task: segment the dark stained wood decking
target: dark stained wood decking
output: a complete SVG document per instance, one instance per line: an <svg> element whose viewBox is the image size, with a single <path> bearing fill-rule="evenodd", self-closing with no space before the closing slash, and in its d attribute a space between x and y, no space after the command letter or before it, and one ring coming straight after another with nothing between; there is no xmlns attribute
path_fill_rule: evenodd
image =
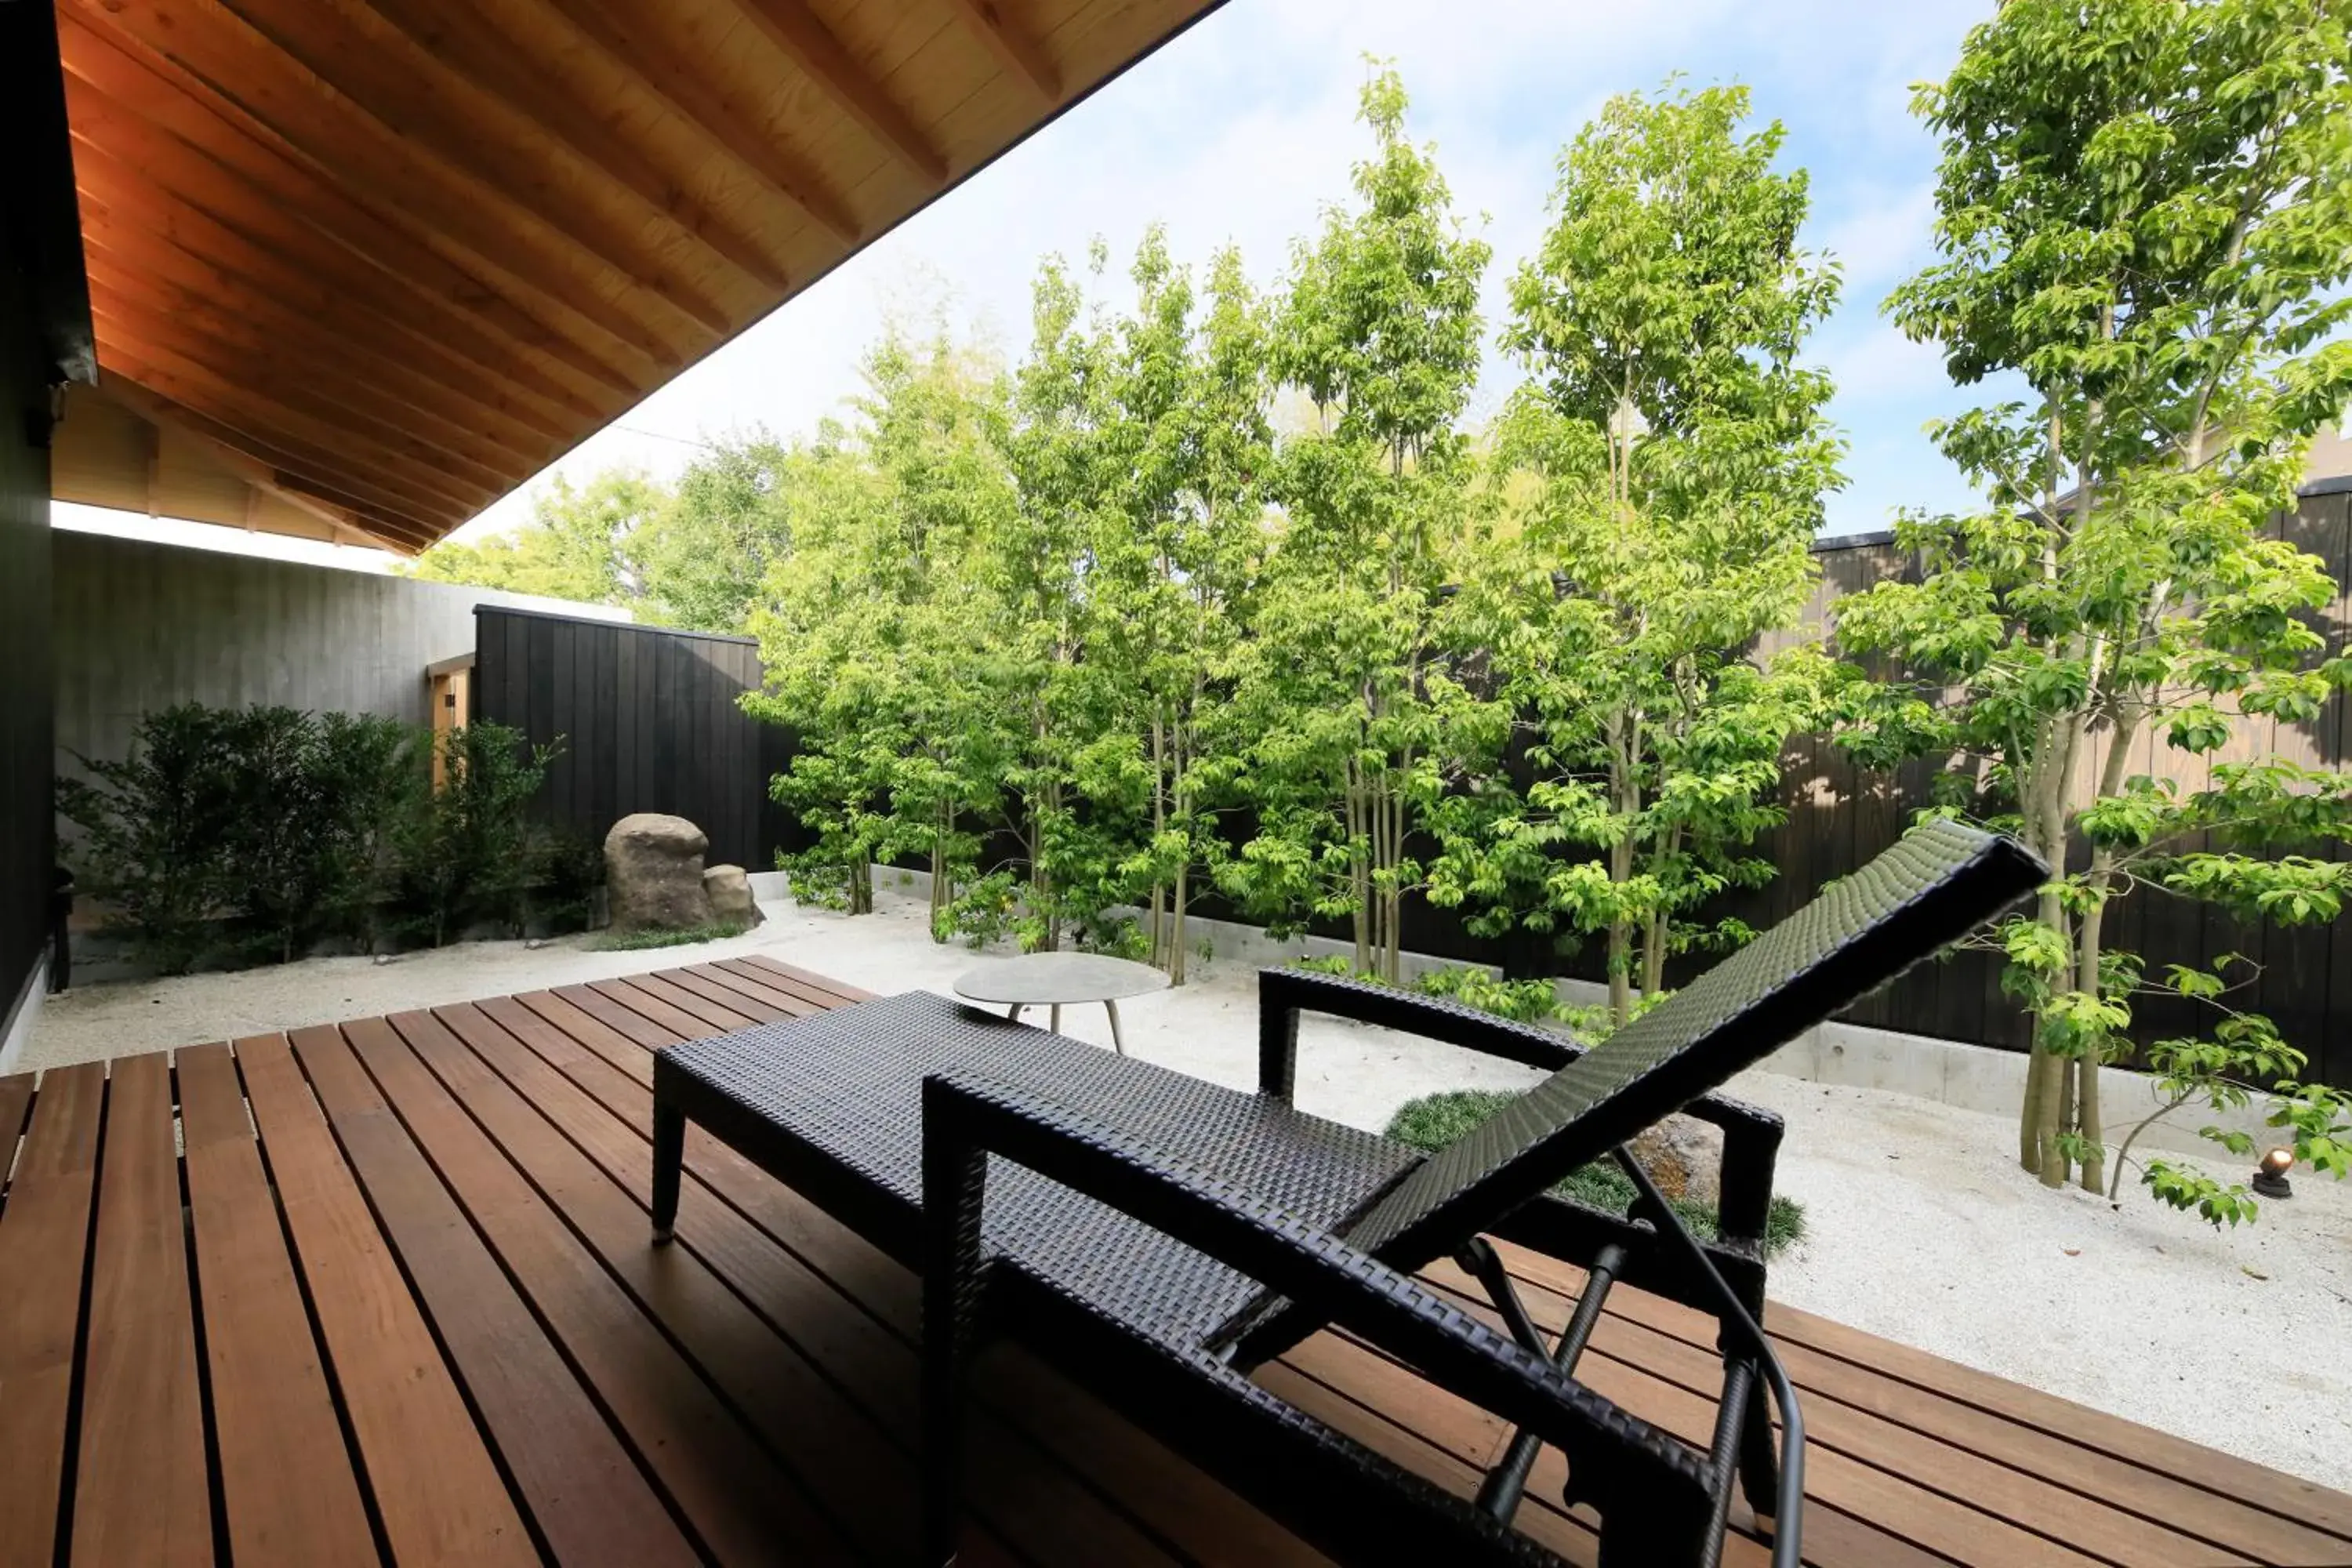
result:
<svg viewBox="0 0 2352 1568"><path fill-rule="evenodd" d="M0 1220L0 1568L181 1565L784 1563L910 1561L915 1517L917 1286L908 1272L697 1131L674 1248L648 1245L650 1053L677 1041L857 1000L854 988L756 957L78 1067L0 1080L0 1150L15 1155ZM1805 1398L1811 1447L1807 1559L1824 1565L2352 1563L2352 1499L1786 1308L1768 1322ZM971 1564L1285 1563L1320 1561L1294 1538L1040 1363L1001 1349L985 1361L964 1556ZM1494 1419L1346 1336L1324 1334L1262 1374L1286 1398L1406 1464L1466 1491L1507 1436ZM1618 1289L1580 1370L1595 1388L1681 1436L1704 1442L1718 1374L1704 1320L1656 1299ZM1561 1460L1546 1453L1521 1525L1576 1562L1593 1557L1588 1517L1558 1509ZM1517 1252L1509 1259L1538 1318L1563 1322L1580 1282L1574 1268ZM1751 1530L1732 1541L1727 1563L1757 1568L1768 1556ZM1471 1282L1441 1266L1430 1279L1473 1300Z"/></svg>

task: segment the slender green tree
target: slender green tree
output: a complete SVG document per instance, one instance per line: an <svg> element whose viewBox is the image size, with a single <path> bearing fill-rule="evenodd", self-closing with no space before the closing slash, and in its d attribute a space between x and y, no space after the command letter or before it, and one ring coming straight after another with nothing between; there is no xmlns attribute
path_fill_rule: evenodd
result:
<svg viewBox="0 0 2352 1568"><path fill-rule="evenodd" d="M1939 347L1957 382L2012 378L2027 390L1937 426L1939 447L1980 489L1981 510L1904 519L1897 536L1923 564L1920 581L1885 584L1839 605L1837 633L1847 649L1890 658L1907 678L1873 686L1844 738L1865 759L1937 758L1950 809L2018 831L2061 872L2002 933L2009 985L2033 1017L2031 1074L2019 1125L2021 1162L2046 1183L2107 1190L2100 1067L2131 1048L2132 998L2152 983L2109 939L2106 912L2135 890L2210 900L2279 921L2335 919L2348 887L2347 864L2294 851L2352 831L2346 782L2259 754L2267 725L2310 723L2347 669L2310 623L2333 593L2320 563L2272 536L2268 518L2291 505L2307 437L2352 395L2352 347L2337 335L2352 307L2352 94L2345 0L2120 0L2088 7L2050 0L2013 0L1970 34L1952 76L1919 90L1916 110L1942 137L1937 236L1943 258L1898 289L1888 308L1906 334ZM2208 1039L2152 1043L2152 1058L2205 1064L2204 1081L2291 1079L2300 1060L2264 1021L2236 1016ZM2143 1173L2163 1199L2231 1221L2252 1211L2242 1190L2155 1160ZM2284 1104L2306 1158L2344 1169L2343 1130L2309 1094ZM2154 746L2210 758L2209 787L2186 788L2149 776ZM2161 984L2191 997L2219 992L2219 977L2176 970Z"/></svg>
<svg viewBox="0 0 2352 1568"><path fill-rule="evenodd" d="M1461 574L1475 465L1458 425L1478 373L1482 333L1477 298L1490 247L1463 232L1432 153L1405 135L1406 93L1394 70L1381 68L1363 89L1360 112L1375 149L1354 171L1355 205L1328 212L1321 235L1298 247L1270 348L1276 374L1312 400L1316 425L1286 444L1277 481L1286 521L1266 573L1248 672L1238 696L1257 739L1247 758L1260 827L1225 879L1250 906L1267 913L1349 918L1360 971L1400 977L1404 901L1423 882L1412 839L1462 764L1500 742L1501 711L1463 685L1448 655L1444 590Z"/></svg>
<svg viewBox="0 0 2352 1568"><path fill-rule="evenodd" d="M1765 660L1753 646L1797 622L1816 574L1811 550L1840 447L1824 416L1829 378L1797 363L1804 341L1838 298L1835 267L1798 245L1809 197L1805 173L1775 168L1783 135L1778 122L1748 132L1745 87L1613 99L1562 153L1550 229L1511 283L1513 314L1503 337L1530 373L1502 423L1497 456L1527 482L1502 491L1514 529L1475 604L1496 677L1524 719L1532 784L1523 800L1500 788L1449 805L1469 831L1453 833L1437 878L1443 898L1484 904L1483 928L1604 935L1612 1021L1622 1025L1641 994L1658 995L1671 952L1743 939L1738 923L1694 918L1714 893L1769 879L1774 868L1746 850L1782 813L1771 803L1783 742L1813 722L1828 665L1804 645Z"/></svg>
<svg viewBox="0 0 2352 1568"><path fill-rule="evenodd" d="M1094 664L1109 674L1146 774L1149 824L1120 870L1145 907L1150 957L1181 984L1186 976L1188 909L1228 858L1218 809L1230 795L1237 767L1225 699L1232 686L1266 542L1265 489L1273 458L1265 313L1233 249L1211 261L1205 311L1200 311L1189 271L1171 263L1161 230L1149 230L1132 268L1137 306L1117 327L1108 435L1119 504L1103 512L1089 588L1097 604Z"/></svg>
<svg viewBox="0 0 2352 1568"><path fill-rule="evenodd" d="M660 506L629 542L644 591L637 608L642 617L694 629L731 633L744 630L768 573L792 548L792 449L761 429L711 442L688 463Z"/></svg>

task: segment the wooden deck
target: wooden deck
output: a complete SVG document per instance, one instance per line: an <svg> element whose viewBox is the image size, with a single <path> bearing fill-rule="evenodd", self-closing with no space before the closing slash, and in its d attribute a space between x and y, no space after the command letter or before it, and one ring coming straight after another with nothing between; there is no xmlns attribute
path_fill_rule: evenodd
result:
<svg viewBox="0 0 2352 1568"><path fill-rule="evenodd" d="M0 1080L0 1150L17 1148L0 1225L0 1568L179 1564L667 1564L908 1561L913 1539L917 1290L909 1274L698 1133L674 1248L647 1245L650 1053L677 1040L839 1005L860 994L823 978L750 959L152 1055ZM2352 1499L1788 1309L1769 1321L1808 1401L1808 1560L1829 1565L2352 1563ZM1000 1350L986 1363L965 1555L970 1563L1278 1563L1317 1560L1297 1541L1039 1364ZM1504 1437L1493 1421L1355 1342L1327 1334L1263 1374L1289 1399L1416 1468L1465 1489ZM1716 1375L1706 1328L1684 1310L1621 1289L1581 1369L1594 1387L1683 1436L1704 1436ZM1523 1526L1576 1561L1592 1556L1587 1522L1540 1501L1559 1492L1556 1453L1530 1492ZM1513 1263L1538 1311L1559 1322L1578 1289L1575 1271L1522 1254ZM1726 1560L1752 1568L1766 1552L1743 1535Z"/></svg>

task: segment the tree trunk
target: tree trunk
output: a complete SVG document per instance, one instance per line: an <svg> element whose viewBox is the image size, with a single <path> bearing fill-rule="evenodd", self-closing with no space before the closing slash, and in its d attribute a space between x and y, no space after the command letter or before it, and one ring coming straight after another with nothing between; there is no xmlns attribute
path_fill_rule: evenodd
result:
<svg viewBox="0 0 2352 1568"><path fill-rule="evenodd" d="M1181 986L1186 983L1187 952L1185 932L1189 862L1179 866L1174 882L1169 971L1171 985Z"/></svg>

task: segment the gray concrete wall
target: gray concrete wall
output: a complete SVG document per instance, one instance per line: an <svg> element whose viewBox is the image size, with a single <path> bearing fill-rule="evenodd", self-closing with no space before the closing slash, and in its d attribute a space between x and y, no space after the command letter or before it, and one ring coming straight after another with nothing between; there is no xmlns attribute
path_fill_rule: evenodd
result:
<svg viewBox="0 0 2352 1568"><path fill-rule="evenodd" d="M278 704L310 710L378 713L422 723L429 721L427 664L474 649L473 608L486 603L627 619L625 614L543 598L62 530L51 534L55 615L56 761L60 773L79 773L74 757L121 758L142 713L184 700L220 706Z"/></svg>

